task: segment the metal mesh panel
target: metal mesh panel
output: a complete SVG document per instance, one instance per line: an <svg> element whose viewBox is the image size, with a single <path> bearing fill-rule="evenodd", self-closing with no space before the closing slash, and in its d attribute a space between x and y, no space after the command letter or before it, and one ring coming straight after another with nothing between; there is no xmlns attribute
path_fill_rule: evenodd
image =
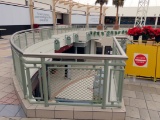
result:
<svg viewBox="0 0 160 120"><path fill-rule="evenodd" d="M18 35L15 35L13 39L14 39L14 43L18 48L19 46L19 44Z"/></svg>
<svg viewBox="0 0 160 120"><path fill-rule="evenodd" d="M27 40L27 44L26 42L27 47L28 47L34 44L33 35L32 31L33 32L32 30L31 32L27 32L25 33Z"/></svg>
<svg viewBox="0 0 160 120"><path fill-rule="evenodd" d="M48 78L49 82L50 98L53 99L70 100L77 101L75 100L82 101L92 101L94 97L93 94L94 83L96 79L95 79L98 74L97 70L92 68L78 68L69 66L64 67L64 66L62 67L49 67L48 70Z"/></svg>
<svg viewBox="0 0 160 120"><path fill-rule="evenodd" d="M48 30L46 29L42 29L42 34L43 40L48 40L49 38L48 34Z"/></svg>
<svg viewBox="0 0 160 120"><path fill-rule="evenodd" d="M22 88L22 79L21 72L20 59L18 54L14 51L13 51L15 62L15 67L16 71L15 72L18 80Z"/></svg>

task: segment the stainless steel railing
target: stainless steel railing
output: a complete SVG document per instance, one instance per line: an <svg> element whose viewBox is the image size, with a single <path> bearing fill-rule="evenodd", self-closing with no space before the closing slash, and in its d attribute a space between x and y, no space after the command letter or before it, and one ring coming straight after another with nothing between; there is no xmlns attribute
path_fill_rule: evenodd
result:
<svg viewBox="0 0 160 120"><path fill-rule="evenodd" d="M62 32L56 32L51 28L42 28L40 29L33 29L20 31L13 34L10 41L12 50L13 60L15 73L21 85L23 90L24 96L27 99L32 103L40 103L46 106L54 104L58 105L59 104L69 105L100 106L103 108L110 107L121 107L120 103L122 102L122 94L123 76L125 61L128 58L123 50L122 46L125 46L125 44L120 44L122 39L127 41L127 37L113 37L113 55L80 54L74 54L52 53L24 53L24 50L32 45L45 40L52 39L50 37L58 34L65 33L70 32L65 29L59 31ZM40 97L34 96L32 82L32 78L36 72L38 76ZM80 93L74 92L74 88L76 85L80 87L76 88L81 91L85 91L89 92L85 98L81 97L79 98ZM60 75L65 75L66 70L72 74L70 77L72 81L66 81L63 77L60 79ZM55 82L59 82L58 83L60 89L55 89ZM57 58L63 61L49 61L52 59L57 59ZM111 98L113 92L115 92L115 99ZM90 87L83 87L83 83L85 83ZM75 61L66 61L66 59L71 59ZM76 28L70 29L70 31L75 31ZM83 60L85 62L76 61L79 59ZM64 96L67 92L69 98ZM111 86L116 86L114 91ZM56 81L55 77L59 78L59 81ZM98 88L94 89L98 83ZM70 66L66 68L65 65ZM83 30L78 28L77 30ZM115 78L112 76L118 76ZM87 97L88 94L91 97ZM116 81L114 83L111 81Z"/></svg>

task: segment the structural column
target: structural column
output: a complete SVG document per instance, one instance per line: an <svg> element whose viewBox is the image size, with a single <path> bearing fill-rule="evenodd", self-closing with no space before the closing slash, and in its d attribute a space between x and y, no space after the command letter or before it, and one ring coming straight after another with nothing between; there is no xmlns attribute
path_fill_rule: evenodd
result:
<svg viewBox="0 0 160 120"><path fill-rule="evenodd" d="M89 28L89 9L90 9L88 4L87 4L86 17L86 28Z"/></svg>
<svg viewBox="0 0 160 120"><path fill-rule="evenodd" d="M119 16L119 25L120 27L121 17L121 16Z"/></svg>
<svg viewBox="0 0 160 120"><path fill-rule="evenodd" d="M53 24L54 28L56 28L57 20L56 15L56 11L55 6L57 1L56 0L52 0L52 12L53 20Z"/></svg>
<svg viewBox="0 0 160 120"><path fill-rule="evenodd" d="M158 20L158 16L156 16L155 25L155 29L157 26Z"/></svg>
<svg viewBox="0 0 160 120"><path fill-rule="evenodd" d="M33 8L33 4L32 0L30 0L29 3L29 5L30 17L31 29L33 29L34 19L34 13Z"/></svg>
<svg viewBox="0 0 160 120"><path fill-rule="evenodd" d="M95 46L95 41L93 40L91 40L90 53L91 54L95 54L95 49L96 51Z"/></svg>
<svg viewBox="0 0 160 120"><path fill-rule="evenodd" d="M71 27L71 20L72 10L73 4L72 0L70 0L69 9L69 24Z"/></svg>
<svg viewBox="0 0 160 120"><path fill-rule="evenodd" d="M106 13L105 13L107 9L108 8L103 8L103 15L102 13L103 17L102 15L102 21L101 22L103 26L104 29L105 23L105 17Z"/></svg>

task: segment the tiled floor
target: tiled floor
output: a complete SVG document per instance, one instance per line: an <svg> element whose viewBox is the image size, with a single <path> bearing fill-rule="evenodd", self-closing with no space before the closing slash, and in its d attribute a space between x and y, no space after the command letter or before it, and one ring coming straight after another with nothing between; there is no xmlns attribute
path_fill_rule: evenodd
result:
<svg viewBox="0 0 160 120"><path fill-rule="evenodd" d="M127 112L126 115L126 119L124 120L160 120L160 83L159 81L155 82L148 80L137 79L130 77L132 78L129 78L125 79L124 90L123 94ZM9 36L6 36L4 41L0 39L0 120L47 120L38 118L37 119L29 118L25 118L25 115L20 105L14 90L11 73L12 61L12 60L9 41L8 42ZM8 118L11 117L13 118Z"/></svg>

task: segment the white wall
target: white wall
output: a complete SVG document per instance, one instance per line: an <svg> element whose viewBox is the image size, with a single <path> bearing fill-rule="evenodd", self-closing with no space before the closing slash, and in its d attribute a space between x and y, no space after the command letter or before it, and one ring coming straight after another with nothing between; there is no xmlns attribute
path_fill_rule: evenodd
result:
<svg viewBox="0 0 160 120"><path fill-rule="evenodd" d="M134 17L136 17L137 9L137 7L120 7L119 10L119 16ZM155 13L157 17L158 15L159 17L160 11L160 7L155 7L157 6L153 7L149 7L148 10L147 16L150 17L152 16L153 18ZM116 8L114 7L109 7L106 11L106 16L116 16Z"/></svg>
<svg viewBox="0 0 160 120"><path fill-rule="evenodd" d="M89 24L98 24L99 22L99 16L89 16Z"/></svg>
<svg viewBox="0 0 160 120"><path fill-rule="evenodd" d="M1 26L6 25L28 25L30 24L30 20L29 9L24 7L12 6L10 5L0 4L0 16L1 14L0 20L0 24Z"/></svg>
<svg viewBox="0 0 160 120"><path fill-rule="evenodd" d="M86 16L82 15L72 15L72 19L71 17L72 24L86 24ZM89 24L98 24L99 22L99 16L89 16L89 21L88 19Z"/></svg>
<svg viewBox="0 0 160 120"><path fill-rule="evenodd" d="M82 15L72 15L71 18L71 23L74 24L86 24L86 16Z"/></svg>
<svg viewBox="0 0 160 120"><path fill-rule="evenodd" d="M2 1L9 2L17 4L21 4L25 5L25 0L4 0Z"/></svg>

